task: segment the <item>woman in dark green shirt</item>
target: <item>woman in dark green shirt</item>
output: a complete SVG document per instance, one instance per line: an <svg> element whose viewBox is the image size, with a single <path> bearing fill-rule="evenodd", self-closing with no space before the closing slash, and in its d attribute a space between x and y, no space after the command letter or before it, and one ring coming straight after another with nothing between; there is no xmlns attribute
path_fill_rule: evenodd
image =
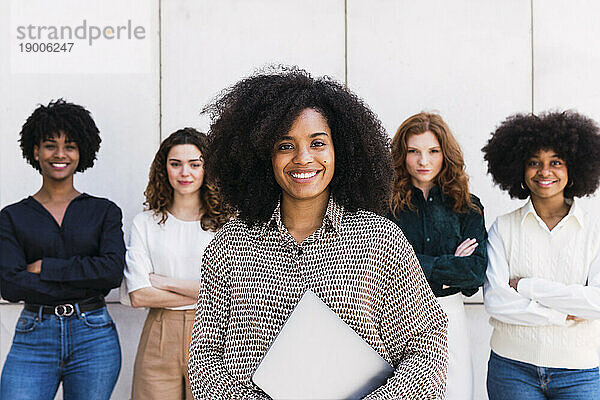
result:
<svg viewBox="0 0 600 400"><path fill-rule="evenodd" d="M483 207L477 197L468 192L468 178L465 173L463 156L458 144L447 125L439 115L421 112L403 121L392 142L392 154L394 165L394 182L388 217L400 227L413 247L428 281L449 319L448 343L449 347L449 359L446 399L472 399L472 368L466 319L461 293L467 296L475 294L483 283L487 264L487 256L485 242L487 236L484 222Z"/></svg>

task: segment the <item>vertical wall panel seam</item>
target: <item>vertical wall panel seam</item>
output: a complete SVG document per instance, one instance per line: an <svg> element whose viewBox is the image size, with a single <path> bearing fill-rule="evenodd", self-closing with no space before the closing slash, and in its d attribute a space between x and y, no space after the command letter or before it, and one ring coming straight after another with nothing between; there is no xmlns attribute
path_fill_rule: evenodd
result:
<svg viewBox="0 0 600 400"><path fill-rule="evenodd" d="M159 117L158 127L159 131L158 132L159 144L162 140L162 72L163 68L162 61L162 0L158 0L158 17L159 21L158 26L158 44L159 48L158 51L159 65L158 88L158 107Z"/></svg>
<svg viewBox="0 0 600 400"><path fill-rule="evenodd" d="M531 50L531 113L535 112L535 69L534 46L534 0L530 0L530 34L531 38L530 42Z"/></svg>
<svg viewBox="0 0 600 400"><path fill-rule="evenodd" d="M344 0L344 69L345 67L344 76L344 81L347 88L348 85L348 29L347 6L347 0Z"/></svg>

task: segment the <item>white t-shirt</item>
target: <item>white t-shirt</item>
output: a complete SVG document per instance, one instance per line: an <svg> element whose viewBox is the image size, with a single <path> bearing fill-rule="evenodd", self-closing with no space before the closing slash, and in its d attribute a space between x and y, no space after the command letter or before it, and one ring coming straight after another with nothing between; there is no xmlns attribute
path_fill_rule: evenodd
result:
<svg viewBox="0 0 600 400"><path fill-rule="evenodd" d="M152 273L180 279L195 280L200 280L201 272L202 257L205 249L214 236L214 232L202 230L200 221L183 221L175 218L170 212L164 224L158 224L160 216L155 217L152 211L147 211L137 214L133 221L132 229L126 255L126 265L124 273L127 294L139 289L152 286L148 275ZM195 304L185 306L169 308L175 310L194 309Z"/></svg>

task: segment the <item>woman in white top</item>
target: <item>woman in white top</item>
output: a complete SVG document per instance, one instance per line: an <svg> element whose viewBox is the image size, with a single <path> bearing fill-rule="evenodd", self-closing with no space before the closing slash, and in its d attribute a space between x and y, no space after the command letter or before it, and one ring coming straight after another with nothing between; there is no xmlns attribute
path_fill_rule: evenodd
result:
<svg viewBox="0 0 600 400"><path fill-rule="evenodd" d="M134 219L126 260L125 279L132 306L150 308L141 336L135 363L132 393L132 399L192 399L187 368L189 346L196 303L200 286L201 264L203 252L217 230L227 221L230 214L223 205L216 187L208 182L204 175L204 160L207 136L191 128L185 128L174 133L162 142L151 166L148 185L145 192L147 210L137 215Z"/></svg>
<svg viewBox="0 0 600 400"><path fill-rule="evenodd" d="M489 262L484 289L485 304L493 329L487 383L489 399L600 399L600 379L598 371L598 348L600 309L600 222L585 213L576 197L593 194L598 187L600 175L600 135L597 125L591 120L574 112L556 112L539 115L514 115L501 124L483 150L494 181L514 198L530 199L524 206L497 219L489 230L488 249Z"/></svg>

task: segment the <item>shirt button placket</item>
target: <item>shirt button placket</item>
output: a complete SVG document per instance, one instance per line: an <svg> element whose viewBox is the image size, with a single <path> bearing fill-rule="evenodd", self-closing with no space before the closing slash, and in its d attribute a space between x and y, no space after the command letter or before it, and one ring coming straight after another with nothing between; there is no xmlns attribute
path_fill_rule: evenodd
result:
<svg viewBox="0 0 600 400"><path fill-rule="evenodd" d="M302 247L298 246L297 246L295 250L296 254L295 259L299 274L301 278L303 286L306 286L306 280L305 275L307 271L305 270L306 268L304 261L303 263L303 258L305 251Z"/></svg>
<svg viewBox="0 0 600 400"><path fill-rule="evenodd" d="M425 243L423 248L428 249L431 241L428 230L429 230L427 227L427 223L430 219L429 212L429 208L425 207L423 215L423 223L424 221L423 228L423 234L425 238ZM428 201L432 202L432 198L431 195L428 199Z"/></svg>

